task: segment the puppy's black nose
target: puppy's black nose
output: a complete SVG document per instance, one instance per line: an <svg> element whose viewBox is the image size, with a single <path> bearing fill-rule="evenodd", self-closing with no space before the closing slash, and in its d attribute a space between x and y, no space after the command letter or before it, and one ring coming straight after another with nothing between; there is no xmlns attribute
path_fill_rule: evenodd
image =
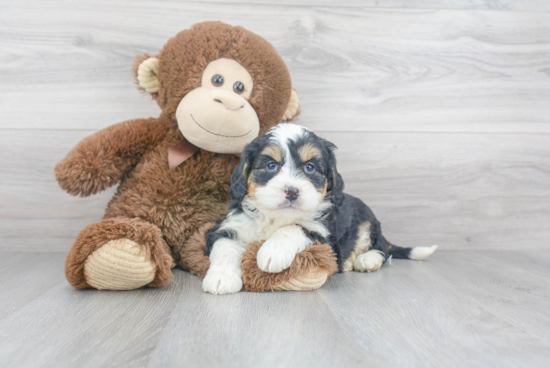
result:
<svg viewBox="0 0 550 368"><path fill-rule="evenodd" d="M293 187L286 187L285 190L286 199L290 201L292 201L296 200L299 195L299 191L297 188Z"/></svg>

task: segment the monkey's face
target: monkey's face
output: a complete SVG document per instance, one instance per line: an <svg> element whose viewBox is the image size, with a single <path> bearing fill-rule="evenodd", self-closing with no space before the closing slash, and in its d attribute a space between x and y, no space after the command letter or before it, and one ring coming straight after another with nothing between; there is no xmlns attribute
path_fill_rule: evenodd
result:
<svg viewBox="0 0 550 368"><path fill-rule="evenodd" d="M137 55L133 69L140 88L149 93L158 103L170 127L177 123L186 140L205 150L217 153L233 154L242 152L245 145L262 133L281 122L293 119L299 112L298 96L292 88L290 74L283 60L271 44L257 35L240 27L235 27L219 22L202 22L182 31L168 41L157 56Z"/></svg>
<svg viewBox="0 0 550 368"><path fill-rule="evenodd" d="M260 125L258 116L248 100L254 87L252 77L244 67L232 59L221 58L209 63L202 75L201 86L191 91L181 100L176 111L176 117L180 130L188 141L203 149L218 153L240 153L246 145L259 135Z"/></svg>

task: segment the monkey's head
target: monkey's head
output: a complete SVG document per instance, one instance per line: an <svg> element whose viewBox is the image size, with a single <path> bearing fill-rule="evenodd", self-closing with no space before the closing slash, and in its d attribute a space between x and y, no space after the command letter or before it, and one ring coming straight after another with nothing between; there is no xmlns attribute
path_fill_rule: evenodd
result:
<svg viewBox="0 0 550 368"><path fill-rule="evenodd" d="M181 32L167 42L157 57L137 56L133 67L140 88L151 94L163 111L175 121L186 139L200 148L217 153L240 153L246 144L276 124L292 119L299 111L297 95L292 88L290 74L283 60L271 44L259 36L240 27L235 27L219 22L203 22Z"/></svg>

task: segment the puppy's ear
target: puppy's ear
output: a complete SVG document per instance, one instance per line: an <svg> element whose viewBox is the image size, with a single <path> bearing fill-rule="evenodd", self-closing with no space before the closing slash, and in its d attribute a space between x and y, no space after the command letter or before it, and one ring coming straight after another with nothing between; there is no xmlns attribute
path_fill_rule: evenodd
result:
<svg viewBox="0 0 550 368"><path fill-rule="evenodd" d="M344 199L344 184L343 180L341 176L337 170L336 159L333 151L338 148L333 144L327 141L327 146L329 154L328 161L329 166L328 171L328 180L327 191L330 195L331 202L336 206L341 205Z"/></svg>
<svg viewBox="0 0 550 368"><path fill-rule="evenodd" d="M248 192L247 183L255 153L256 149L250 144L245 147L241 156L240 161L238 165L233 172L231 178L231 184L229 194L229 196L233 203L241 203L244 198Z"/></svg>

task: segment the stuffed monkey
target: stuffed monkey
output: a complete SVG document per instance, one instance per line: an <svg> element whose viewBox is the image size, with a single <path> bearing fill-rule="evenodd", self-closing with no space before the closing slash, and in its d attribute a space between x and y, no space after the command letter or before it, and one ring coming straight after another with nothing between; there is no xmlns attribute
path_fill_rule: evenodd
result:
<svg viewBox="0 0 550 368"><path fill-rule="evenodd" d="M226 216L231 173L239 161L237 156L246 144L276 124L292 119L299 113L298 100L287 67L272 45L262 38L240 27L235 27L218 22L207 22L197 24L171 38L156 57L137 56L133 67L139 88L150 94L163 111L159 118L129 120L106 128L82 140L55 168L56 178L60 186L71 195L86 197L119 183L116 193L109 203L102 220L88 226L81 231L66 258L65 272L68 282L77 289L90 288L116 290L128 290L145 286L162 287L172 278L171 268L178 266L203 278L209 266L209 259L204 255L205 233L215 221ZM252 244L243 256L243 290L255 291L292 289L301 290L318 288L336 271L336 265L330 246L318 244L299 254L290 268L277 275L260 272L255 263L255 255L261 244Z"/></svg>

